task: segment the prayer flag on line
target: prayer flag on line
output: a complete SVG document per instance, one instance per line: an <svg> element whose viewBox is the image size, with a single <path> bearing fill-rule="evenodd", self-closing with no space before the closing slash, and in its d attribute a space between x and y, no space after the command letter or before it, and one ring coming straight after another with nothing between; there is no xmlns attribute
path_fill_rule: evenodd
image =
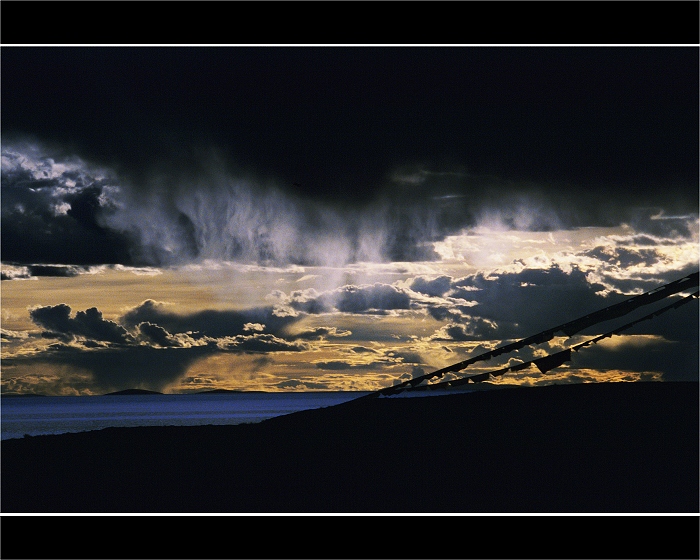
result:
<svg viewBox="0 0 700 560"><path fill-rule="evenodd" d="M564 362L571 361L571 350L570 348L563 351L538 359L533 362L543 374L550 370L562 365Z"/></svg>

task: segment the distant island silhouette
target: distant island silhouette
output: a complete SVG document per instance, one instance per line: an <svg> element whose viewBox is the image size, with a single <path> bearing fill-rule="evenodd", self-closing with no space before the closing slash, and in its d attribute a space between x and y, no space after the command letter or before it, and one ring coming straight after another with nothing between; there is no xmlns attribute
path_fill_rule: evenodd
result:
<svg viewBox="0 0 700 560"><path fill-rule="evenodd" d="M103 396L122 395L165 395L162 392L142 389L133 388L107 393ZM266 391L261 391L253 390L253 391L234 389L226 389L218 388L220 389L215 389L190 393L172 393L175 394L180 394L184 395L191 394L207 394L230 393L266 393Z"/></svg>
<svg viewBox="0 0 700 560"><path fill-rule="evenodd" d="M163 393L156 391L141 389L132 388L130 389L126 389L124 390L107 393L106 392L105 396L119 395L162 395Z"/></svg>
<svg viewBox="0 0 700 560"><path fill-rule="evenodd" d="M207 394L228 393L264 393L267 391L251 391L236 389L227 389L220 388L216 389L202 391L198 391L194 394Z"/></svg>
<svg viewBox="0 0 700 560"><path fill-rule="evenodd" d="M276 394L285 393L285 394L294 393L326 394L331 393L364 393L368 391L358 390L341 391L331 390L299 391L277 391L234 389L227 389L221 388L199 391L191 391L179 393L165 393L151 390L132 388L106 393L96 396L133 395L182 395L205 394L268 394L272 393ZM55 397L60 395L51 395L36 393L0 392L0 397ZM475 385L470 387L471 390L485 389L491 387L478 387ZM92 395L77 395L80 396L94 396ZM505 386L501 385L496 388Z"/></svg>

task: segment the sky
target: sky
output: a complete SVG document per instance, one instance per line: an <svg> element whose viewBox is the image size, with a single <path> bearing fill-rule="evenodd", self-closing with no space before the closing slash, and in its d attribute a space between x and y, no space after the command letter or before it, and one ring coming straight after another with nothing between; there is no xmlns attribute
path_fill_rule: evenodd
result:
<svg viewBox="0 0 700 560"><path fill-rule="evenodd" d="M376 390L412 379L654 289L698 271L699 51L695 46L228 46L2 46L1 318L2 392L89 396L133 387L179 394L218 389L281 391L322 390ZM576 352L570 361L544 373L533 366L492 379L491 383L530 385L589 382L698 380L698 302L693 301ZM473 365L453 377L486 372L563 351L689 295L684 292L628 315Z"/></svg>

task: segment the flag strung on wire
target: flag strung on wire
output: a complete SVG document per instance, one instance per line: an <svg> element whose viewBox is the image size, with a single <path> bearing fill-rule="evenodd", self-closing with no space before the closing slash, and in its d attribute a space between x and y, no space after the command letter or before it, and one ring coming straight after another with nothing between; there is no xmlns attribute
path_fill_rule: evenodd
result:
<svg viewBox="0 0 700 560"><path fill-rule="evenodd" d="M556 353L543 357L493 371L449 381L420 386L419 389L428 389L433 390L463 385L471 382L475 383L489 380L507 373L524 370L534 364L543 374L562 365L564 363L572 360L572 351L578 352L579 350L606 338L611 337L627 330L638 323L654 318L672 309L676 309L694 299L698 299L700 292L696 291L678 301L664 307L615 329Z"/></svg>
<svg viewBox="0 0 700 560"><path fill-rule="evenodd" d="M532 345L550 341L557 332L562 332L570 337L588 327L605 321L623 316L640 307L654 303L679 292L699 286L700 273L697 272L644 293L627 299L621 302L555 327L546 330L531 336L484 353L396 385L373 392L361 398L370 398L380 396L388 396L399 393L408 388L418 388L424 382L436 377L441 378L447 373L459 372L477 361L482 361ZM617 333L638 322L658 315L671 308L675 308L698 296L697 292L665 308L617 329ZM616 331L612 331L602 337L612 336ZM429 386L441 386L440 382ZM468 379L474 380L474 376Z"/></svg>
<svg viewBox="0 0 700 560"><path fill-rule="evenodd" d="M570 348L533 361L534 363L540 371L543 374L562 365L565 362L571 361L571 350Z"/></svg>

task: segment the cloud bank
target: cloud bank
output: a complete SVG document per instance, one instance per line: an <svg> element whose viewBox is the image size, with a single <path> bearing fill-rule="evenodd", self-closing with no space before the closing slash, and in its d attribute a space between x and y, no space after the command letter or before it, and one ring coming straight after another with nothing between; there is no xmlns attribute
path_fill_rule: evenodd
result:
<svg viewBox="0 0 700 560"><path fill-rule="evenodd" d="M623 224L632 228L634 249L626 249L622 238L617 249L590 248L590 257L628 267L655 263L660 258L657 245L674 243L681 238L697 239L697 208L678 215L659 207L639 207L620 200L585 200L589 195L538 189L452 173L433 182L427 172L412 178L401 175L372 201L360 206L345 206L297 197L271 181L264 182L252 175L243 175L211 155L201 175L190 178L176 173L145 179L148 183L136 185L123 182L112 172L99 169L75 157L57 161L37 145L23 144L18 146L4 145L2 161L2 251L4 262L28 267L31 275L71 273L69 268L47 268L58 264L71 266L112 265L162 267L209 261L230 261L277 266L295 265L337 267L360 262L437 261L461 251L455 244L465 232L479 230L547 232L597 226L615 227Z"/></svg>

